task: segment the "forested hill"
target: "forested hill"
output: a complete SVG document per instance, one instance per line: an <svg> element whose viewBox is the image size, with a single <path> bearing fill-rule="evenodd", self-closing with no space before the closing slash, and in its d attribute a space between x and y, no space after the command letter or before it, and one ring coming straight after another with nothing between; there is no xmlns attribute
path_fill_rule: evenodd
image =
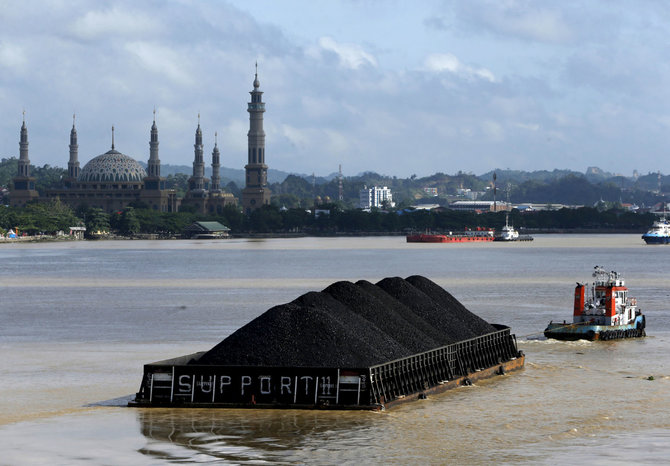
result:
<svg viewBox="0 0 670 466"><path fill-rule="evenodd" d="M660 201L664 192L670 191L670 176L659 176L657 172L635 177L624 177L607 173L591 166L586 173L564 170L543 171L495 170L477 176L473 174L460 172L450 175L439 172L425 177L398 178L370 172L344 177L342 181L343 207L354 208L358 206L359 192L363 187L385 186L391 189L394 200L399 207L421 203L431 203L445 205L458 198L458 191L467 190L478 193L472 197L485 200L493 200L493 174L496 174L497 200L505 200L509 194L511 203L552 203L574 205L593 205L599 201L629 203L641 206L650 206ZM321 176L291 174L274 169L269 169L268 179L274 203L288 207L312 206L315 198L334 201L339 200L340 184L336 174ZM37 180L37 188L40 192L58 185L60 179L65 173L65 168L45 166L31 168L31 173ZM161 168L162 175L168 177L169 185L183 193L192 170L191 166L163 164ZM236 196L244 185L244 170L223 167L221 173L222 185ZM8 187L18 170L18 159L8 158L0 161L0 186ZM212 176L209 167L206 176Z"/></svg>

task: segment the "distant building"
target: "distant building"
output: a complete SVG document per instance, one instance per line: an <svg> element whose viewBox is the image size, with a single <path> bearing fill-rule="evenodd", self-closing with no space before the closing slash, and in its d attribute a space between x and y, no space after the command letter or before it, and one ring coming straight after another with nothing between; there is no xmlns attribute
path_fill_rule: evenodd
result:
<svg viewBox="0 0 670 466"><path fill-rule="evenodd" d="M442 209L441 205L439 204L418 204L412 206L412 209L417 210L436 211L434 210Z"/></svg>
<svg viewBox="0 0 670 466"><path fill-rule="evenodd" d="M392 200L392 194L390 189L386 187L375 187L370 188L364 187L359 193L359 207L362 209L389 207L394 207L395 204Z"/></svg>
<svg viewBox="0 0 670 466"><path fill-rule="evenodd" d="M502 211L507 210L509 205L504 202L498 201L494 203L494 201L457 201L450 204L449 208L453 210L466 211L491 212L496 211Z"/></svg>
<svg viewBox="0 0 670 466"><path fill-rule="evenodd" d="M70 134L68 173L59 187L47 190L45 197L49 199L57 199L73 208L82 206L100 208L109 212L121 210L132 202L143 202L150 208L163 212L177 212L178 204L174 191L165 188L165 179L160 176L160 161L158 157L158 135L155 119L151 128L150 155L148 164L149 174L134 158L115 150L114 130L112 126L112 138L110 150L93 158L80 171L78 157L77 133L74 122ZM11 194L11 203L15 204L14 193Z"/></svg>
<svg viewBox="0 0 670 466"><path fill-rule="evenodd" d="M438 188L434 187L423 187L422 189L426 195L436 197L438 196Z"/></svg>
<svg viewBox="0 0 670 466"><path fill-rule="evenodd" d="M230 229L218 222L195 222L185 228L183 233L185 237L193 239L210 239L225 238L229 237Z"/></svg>
<svg viewBox="0 0 670 466"><path fill-rule="evenodd" d="M473 191L469 188L458 188L457 191L457 195L460 197L466 198L471 200L475 200L484 195L485 193L486 192L478 191Z"/></svg>
<svg viewBox="0 0 670 466"><path fill-rule="evenodd" d="M559 210L565 208L572 209L576 209L584 206L578 205L549 204L543 203L522 203L512 207L522 212L548 211Z"/></svg>
<svg viewBox="0 0 670 466"><path fill-rule="evenodd" d="M149 158L146 171L135 159L116 150L113 126L111 150L91 159L81 170L78 158L77 132L74 121L70 134L68 173L57 188L48 190L42 198L57 199L74 208L81 206L100 208L109 212L121 210L131 203L142 202L152 209L162 212L177 212L181 206L187 206L199 213L221 213L224 206L237 205L237 201L232 194L224 192L220 185L220 155L216 138L212 155L212 180L204 177L205 168L202 131L199 117L195 136L193 173L188 182L188 190L183 199L178 199L174 190L166 189L165 178L160 176L160 160L158 154L159 141L154 111L154 119L151 130ZM265 134L263 130L263 120L264 104L256 71L248 110L250 117L250 129L248 133L248 163L245 167L246 173L246 186L242 192L242 203L246 213L269 203L271 194L267 186L267 166L265 162ZM28 134L24 115L20 138L20 153L17 176L13 177L13 184L10 194L10 205L23 207L27 202L41 198L35 188L35 178L30 175L30 162L28 152Z"/></svg>

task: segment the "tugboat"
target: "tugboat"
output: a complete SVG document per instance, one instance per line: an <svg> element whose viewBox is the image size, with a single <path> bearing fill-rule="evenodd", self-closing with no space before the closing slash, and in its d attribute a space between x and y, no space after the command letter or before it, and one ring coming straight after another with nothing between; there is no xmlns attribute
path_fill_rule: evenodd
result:
<svg viewBox="0 0 670 466"><path fill-rule="evenodd" d="M550 322L544 332L545 337L561 340L606 340L641 337L646 336L645 329L646 324L645 317L638 308L636 299L628 296L628 290L622 277L615 271L607 272L601 266L596 266L593 273L594 281L593 285L577 283L574 296L574 310L572 323L558 323Z"/></svg>
<svg viewBox="0 0 670 466"><path fill-rule="evenodd" d="M506 224L502 227L500 235L496 239L500 241L515 241L519 240L519 234L517 230L515 230L513 226L509 224L509 214L506 214Z"/></svg>
<svg viewBox="0 0 670 466"><path fill-rule="evenodd" d="M529 235L520 235L518 231L509 223L509 215L507 212L506 217L506 223L502 228L500 234L496 235L494 240L497 241L509 242L522 241L533 241L533 237Z"/></svg>
<svg viewBox="0 0 670 466"><path fill-rule="evenodd" d="M642 235L642 239L648 244L666 244L670 243L670 224L664 215L662 218L654 222L650 230Z"/></svg>

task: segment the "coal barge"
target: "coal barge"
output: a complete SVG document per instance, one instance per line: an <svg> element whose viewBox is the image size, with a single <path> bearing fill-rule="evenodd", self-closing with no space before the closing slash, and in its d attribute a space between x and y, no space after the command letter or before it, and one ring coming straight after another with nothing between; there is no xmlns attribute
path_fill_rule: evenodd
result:
<svg viewBox="0 0 670 466"><path fill-rule="evenodd" d="M129 405L143 407L299 408L312 409L383 409L406 401L424 398L429 395L522 368L525 359L508 327L490 324L468 310L443 288L420 275L406 278L386 278L375 284L366 281L334 283L322 291L306 293L292 302L274 307L238 330L210 350L145 365L140 390Z"/></svg>

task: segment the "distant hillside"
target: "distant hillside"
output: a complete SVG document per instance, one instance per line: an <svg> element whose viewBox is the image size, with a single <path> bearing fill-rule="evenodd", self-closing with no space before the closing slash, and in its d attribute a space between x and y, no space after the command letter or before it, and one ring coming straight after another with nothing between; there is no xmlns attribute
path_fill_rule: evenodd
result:
<svg viewBox="0 0 670 466"><path fill-rule="evenodd" d="M633 177L618 176L591 166L585 173L568 170L539 171L503 170L497 169L478 176L461 172L451 175L439 173L420 178L413 175L408 178L391 177L373 172L367 172L343 178L342 191L344 205L352 208L357 207L359 192L364 186L385 186L391 189L394 200L399 207L423 203L446 205L458 198L457 193L460 188L476 192L485 200L491 200L493 196L491 185L494 171L496 173L497 199L505 200L507 184L510 184L510 200L514 203L528 202L591 205L599 201L631 203L647 207L660 201L659 188L659 175L655 173ZM273 202L289 207L312 206L316 197L333 201L339 199L340 189L337 172L322 176L290 173L274 169L268 169L268 183L273 195ZM32 166L31 174L37 178L37 187L40 192L57 185L64 172L64 168L45 166L41 167ZM187 178L192 174L192 166L163 164L160 171L163 176L172 176L171 186L181 192L185 191ZM245 184L245 170L221 167L221 185L237 196ZM0 161L0 186L8 186L17 172L18 161L15 157ZM660 180L661 192L670 192L670 176L661 175ZM206 176L211 178L211 166L206 168Z"/></svg>
<svg viewBox="0 0 670 466"><path fill-rule="evenodd" d="M223 186L232 181L239 186L244 186L245 182L245 173L244 169L235 169L221 166L221 181ZM180 173L185 174L190 176L193 171L193 167L188 165L181 165L161 164L161 176L174 175ZM270 168L268 171L268 183L282 183L290 173ZM205 171L205 176L210 178L212 173L211 166L206 166ZM146 168L146 162L139 163ZM303 177L307 177L307 175L297 175Z"/></svg>
<svg viewBox="0 0 670 466"><path fill-rule="evenodd" d="M564 178L577 177L595 186L611 186L617 189L627 191L640 191L659 192L659 173L650 173L646 175L634 176L629 177L608 172L596 167L588 167L585 173L568 170L557 170L549 171L543 170L530 172L515 170L504 170L496 169L479 176L479 178L491 183L494 171L497 178L496 182L499 190L504 190L509 182L513 188L532 182L538 184L538 190L541 190L540 186L545 185L549 186ZM670 176L660 175L660 192L670 192ZM556 190L547 188L542 195L543 199L549 193Z"/></svg>
<svg viewBox="0 0 670 466"><path fill-rule="evenodd" d="M564 170L554 169L553 171L541 170L532 172L517 170L507 170L495 169L478 176L478 178L487 182L491 182L493 178L493 174L496 173L496 183L500 188L508 183L519 184L528 181L532 181L546 183L571 175L581 175L581 173L569 170Z"/></svg>

